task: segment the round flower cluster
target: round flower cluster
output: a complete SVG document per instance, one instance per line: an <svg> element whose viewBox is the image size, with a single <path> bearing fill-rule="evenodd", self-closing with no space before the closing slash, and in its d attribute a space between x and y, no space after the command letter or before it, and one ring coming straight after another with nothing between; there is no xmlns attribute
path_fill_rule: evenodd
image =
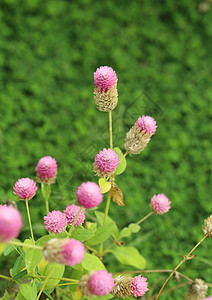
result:
<svg viewBox="0 0 212 300"><path fill-rule="evenodd" d="M78 188L76 192L78 202L85 208L87 209L92 208L100 204L103 200L103 196L101 190L101 188L96 183L92 182L85 182L87 183L82 183Z"/></svg>
<svg viewBox="0 0 212 300"><path fill-rule="evenodd" d="M71 205L66 207L66 210L64 210L64 213L67 219L68 224L71 226L74 222L80 209L82 209L79 206L72 204ZM81 211L74 226L75 227L79 226L83 224L85 218L85 214L84 210L81 210Z"/></svg>
<svg viewBox="0 0 212 300"><path fill-rule="evenodd" d="M116 152L116 151L109 149L104 148L102 152L101 149L97 155L96 153L95 160L95 161L93 165L94 171L99 177L105 177L111 175L115 172L115 170L119 164L119 158Z"/></svg>
<svg viewBox="0 0 212 300"><path fill-rule="evenodd" d="M153 117L143 115L143 116L138 118L135 124L136 124L136 126L140 128L140 131L143 131L148 134L152 134L151 135L155 133L157 126L156 127L156 122Z"/></svg>
<svg viewBox="0 0 212 300"><path fill-rule="evenodd" d="M39 160L37 165L36 168L36 177L38 181L38 182L45 183L50 183L48 184L54 183L56 178L57 172L57 163L55 159L50 156L44 156Z"/></svg>
<svg viewBox="0 0 212 300"><path fill-rule="evenodd" d="M137 276L132 279L131 286L131 291L133 295L133 296L138 297L140 297L144 295L149 289L147 287L148 285L147 278L143 277L140 276L142 275L139 275Z"/></svg>
<svg viewBox="0 0 212 300"><path fill-rule="evenodd" d="M83 294L84 295L88 297L97 296L102 296L106 295L111 292L114 286L114 278L113 280L112 275L110 272L109 274L107 270L100 270L96 272L91 272L85 275L80 279L79 286L80 289Z"/></svg>
<svg viewBox="0 0 212 300"><path fill-rule="evenodd" d="M116 85L118 79L117 78L116 73L111 67L105 66L101 66L99 69L98 67L95 73L94 71L94 80L95 86L96 88L100 88L101 91L107 92L109 88L111 88Z"/></svg>
<svg viewBox="0 0 212 300"><path fill-rule="evenodd" d="M23 225L23 221L22 217L20 213L15 207L11 206L4 205L0 205L0 243L7 242L17 237Z"/></svg>
<svg viewBox="0 0 212 300"><path fill-rule="evenodd" d="M58 239L54 238L56 239L52 239L45 244L43 250L44 258L49 261L53 263L65 264L66 265L74 266L80 263L84 258L85 250L84 245L80 241L73 239Z"/></svg>
<svg viewBox="0 0 212 300"><path fill-rule="evenodd" d="M67 226L67 219L65 215L65 214L58 210L57 211L53 210L52 212L48 212L47 216L44 216L44 222L45 228L50 232L55 233L59 233L64 232Z"/></svg>
<svg viewBox="0 0 212 300"><path fill-rule="evenodd" d="M36 184L32 179L28 178L20 178L15 184L13 188L14 190L14 194L18 196L20 200L29 200L35 195L37 188Z"/></svg>
<svg viewBox="0 0 212 300"><path fill-rule="evenodd" d="M163 194L157 194L159 195L155 195L151 198L151 202L150 206L153 212L157 215L161 215L169 211L171 207L170 205L171 201Z"/></svg>

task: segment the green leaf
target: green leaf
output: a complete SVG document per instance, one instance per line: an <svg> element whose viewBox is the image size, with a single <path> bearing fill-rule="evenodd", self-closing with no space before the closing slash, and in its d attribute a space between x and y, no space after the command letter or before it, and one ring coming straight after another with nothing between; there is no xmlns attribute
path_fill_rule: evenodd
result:
<svg viewBox="0 0 212 300"><path fill-rule="evenodd" d="M13 245L9 245L9 247L8 245L4 251L4 256L7 256L8 255L15 249ZM2 244L1 243L1 245L2 245ZM3 245L4 245L4 244L3 243Z"/></svg>
<svg viewBox="0 0 212 300"><path fill-rule="evenodd" d="M62 278L64 273L65 267L64 265L53 263L55 264L52 264L48 263L45 268L43 275L47 277L53 266L53 270L50 277ZM49 279L46 284L45 289L48 290L54 288L60 281L60 279ZM42 285L45 279L45 277L41 283L41 285Z"/></svg>
<svg viewBox="0 0 212 300"><path fill-rule="evenodd" d="M13 278L14 282L15 281L21 278L27 274L27 270L22 270L22 271L16 274Z"/></svg>
<svg viewBox="0 0 212 300"><path fill-rule="evenodd" d="M36 298L37 294L35 290L30 284L30 283L26 284L20 284L19 286L21 294L28 300L36 300Z"/></svg>
<svg viewBox="0 0 212 300"><path fill-rule="evenodd" d="M115 174L115 175L119 175L123 173L125 171L127 164L127 162L125 156L122 160L123 154L120 148L116 147L112 150L115 150L119 158L119 161L121 161L116 169Z"/></svg>
<svg viewBox="0 0 212 300"><path fill-rule="evenodd" d="M40 246L44 246L46 242L48 242L51 238L52 240L52 236L48 235L45 235L43 236L36 241L36 245Z"/></svg>
<svg viewBox="0 0 212 300"><path fill-rule="evenodd" d="M97 231L95 232L93 237L86 242L87 245L96 245L101 243L108 239L113 232L114 230L115 223L113 221L112 223L106 224L97 229Z"/></svg>
<svg viewBox="0 0 212 300"><path fill-rule="evenodd" d="M127 237L131 235L131 232L129 228L126 227L122 229L119 235L119 238Z"/></svg>
<svg viewBox="0 0 212 300"><path fill-rule="evenodd" d="M131 225L130 223L128 227L129 229L132 233L136 233L139 232L140 228L140 225L139 225L135 223L131 223Z"/></svg>
<svg viewBox="0 0 212 300"><path fill-rule="evenodd" d="M0 300L10 300L10 297L7 291L5 291L4 296L0 298Z"/></svg>
<svg viewBox="0 0 212 300"><path fill-rule="evenodd" d="M25 261L26 267L29 273L33 272L34 268L39 264L41 260L43 255L42 251L35 249L28 248L28 250L26 252L25 257Z"/></svg>
<svg viewBox="0 0 212 300"><path fill-rule="evenodd" d="M91 238L94 234L93 235L92 231L80 228L75 228L71 235L71 237L81 241L83 242Z"/></svg>
<svg viewBox="0 0 212 300"><path fill-rule="evenodd" d="M111 183L104 178L100 178L99 181L99 185L101 189L102 193L103 194L109 191L111 187Z"/></svg>
<svg viewBox="0 0 212 300"><path fill-rule="evenodd" d="M113 255L117 258L120 263L132 266L137 268L138 269L144 269L146 265L146 261L144 258L135 247L117 247L111 251Z"/></svg>
<svg viewBox="0 0 212 300"><path fill-rule="evenodd" d="M47 292L49 291L43 290L43 292L50 300L54 300L50 294Z"/></svg>
<svg viewBox="0 0 212 300"><path fill-rule="evenodd" d="M97 230L97 223L93 222L86 222L86 226L89 231L94 232Z"/></svg>
<svg viewBox="0 0 212 300"><path fill-rule="evenodd" d="M29 300L23 296L21 292L22 291L19 291L15 299L16 300Z"/></svg>
<svg viewBox="0 0 212 300"><path fill-rule="evenodd" d="M88 253L86 253L84 257L84 258L81 263L83 268L89 271L95 270L93 271L104 270L105 268L105 266L104 265L98 257Z"/></svg>
<svg viewBox="0 0 212 300"><path fill-rule="evenodd" d="M16 260L14 265L13 268L13 276L17 274L20 270L19 270L21 265L22 259L22 258L20 255Z"/></svg>
<svg viewBox="0 0 212 300"><path fill-rule="evenodd" d="M33 243L32 239L25 239L24 242L24 244L31 245L33 245ZM26 252L29 248L24 246L23 247L23 251Z"/></svg>
<svg viewBox="0 0 212 300"><path fill-rule="evenodd" d="M98 300L96 299L101 300L105 300L114 298L115 297L111 294L109 294L105 296L98 296L97 298L95 297L90 297L89 300ZM130 299L132 299L131 297Z"/></svg>
<svg viewBox="0 0 212 300"><path fill-rule="evenodd" d="M116 223L108 216L107 215L106 224L113 223L114 223L114 229L113 233L115 237L118 237L119 233ZM104 216L105 214L101 212L97 211L95 211L95 214L101 226L102 225L103 225L104 220Z"/></svg>

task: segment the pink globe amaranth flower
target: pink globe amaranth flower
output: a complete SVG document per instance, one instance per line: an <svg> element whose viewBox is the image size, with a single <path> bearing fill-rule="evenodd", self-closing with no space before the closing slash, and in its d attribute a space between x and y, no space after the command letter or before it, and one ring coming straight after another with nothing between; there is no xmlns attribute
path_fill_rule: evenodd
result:
<svg viewBox="0 0 212 300"><path fill-rule="evenodd" d="M65 214L58 210L57 211L53 210L52 212L48 212L47 216L44 216L44 222L45 228L50 232L55 233L59 233L64 232L67 226L67 220Z"/></svg>
<svg viewBox="0 0 212 300"><path fill-rule="evenodd" d="M69 225L71 226L74 222L78 213L81 208L79 206L72 204L71 205L66 207L66 210L64 210L64 213L67 219ZM79 215L75 224L74 227L78 227L76 226L81 225L84 223L85 216L85 214L84 210L82 210Z"/></svg>
<svg viewBox="0 0 212 300"><path fill-rule="evenodd" d="M207 298L204 298L204 300L212 300L212 296L211 296Z"/></svg>
<svg viewBox="0 0 212 300"><path fill-rule="evenodd" d="M81 263L80 262L84 259L85 250L84 245L79 241L74 239L70 239L63 247L63 250L62 254L66 262L65 264L68 265L74 266Z"/></svg>
<svg viewBox="0 0 212 300"><path fill-rule="evenodd" d="M116 86L118 78L117 77L116 73L111 67L105 66L101 66L99 69L98 67L95 73L94 71L94 79L95 87L100 89L101 92L107 92L109 88Z"/></svg>
<svg viewBox="0 0 212 300"><path fill-rule="evenodd" d="M148 285L147 278L143 277L140 276L142 275L139 275L137 276L132 279L131 286L131 291L133 295L133 296L138 297L140 297L144 295L149 289L147 287Z"/></svg>
<svg viewBox="0 0 212 300"><path fill-rule="evenodd" d="M145 133L153 135L155 133L157 126L156 127L156 122L153 117L143 115L142 117L139 117L135 124L136 124L138 128L139 127L141 131L145 131Z"/></svg>
<svg viewBox="0 0 212 300"><path fill-rule="evenodd" d="M39 182L44 183L54 183L56 178L57 172L57 163L55 159L50 156L44 156L39 160L37 165L36 168L36 177Z"/></svg>
<svg viewBox="0 0 212 300"><path fill-rule="evenodd" d="M102 152L101 149L97 155L96 153L95 159L94 166L93 164L94 170L98 176L103 177L111 175L115 172L115 170L119 164L119 158L117 154L114 150L104 148Z"/></svg>
<svg viewBox="0 0 212 300"><path fill-rule="evenodd" d="M84 207L88 209L91 208L92 208L100 204L103 200L103 196L101 190L101 188L96 183L92 182L85 182L87 183L82 183L78 188L76 192L78 202Z"/></svg>
<svg viewBox="0 0 212 300"><path fill-rule="evenodd" d="M153 212L158 215L161 215L169 211L171 207L170 205L171 201L163 194L160 194L156 195L156 194L151 198L151 202L150 206Z"/></svg>
<svg viewBox="0 0 212 300"><path fill-rule="evenodd" d="M29 178L20 178L15 184L13 188L14 190L14 194L18 196L20 200L30 200L35 194L37 189L36 182Z"/></svg>
<svg viewBox="0 0 212 300"><path fill-rule="evenodd" d="M112 278L112 274L107 272L107 270L99 270L90 277L88 281L88 287L90 292L95 295L100 296L106 295L111 292L114 286L114 279Z"/></svg>
<svg viewBox="0 0 212 300"><path fill-rule="evenodd" d="M0 243L7 242L17 237L23 225L23 220L21 215L19 211L15 208L11 206L3 205L1 205L0 208Z"/></svg>

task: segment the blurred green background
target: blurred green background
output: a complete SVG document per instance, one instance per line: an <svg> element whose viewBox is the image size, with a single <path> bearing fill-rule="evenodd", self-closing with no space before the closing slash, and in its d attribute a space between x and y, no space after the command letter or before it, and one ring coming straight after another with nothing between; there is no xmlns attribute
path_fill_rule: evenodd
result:
<svg viewBox="0 0 212 300"><path fill-rule="evenodd" d="M129 156L127 170L116 180L123 191L126 207L118 207L112 202L111 215L120 227L136 221L149 212L149 202L154 193L165 193L172 202L172 210L164 216L153 216L142 225L142 230L131 238L126 239L126 243L136 246L147 260L147 269L172 269L203 235L201 227L205 218L211 214L211 199L212 189L211 180L212 94L211 67L212 9L208 0L166 0L160 1L150 0L142 1L126 0L106 1L80 0L74 1L0 0L0 149L0 188L1 202L15 198L12 192L12 186L18 178L25 177L35 178L35 167L41 156L50 155L56 158L59 166L58 181L53 187L53 194L50 204L51 209L63 209L75 196L76 187L83 181L98 179L93 176L92 165L95 154L104 147L109 147L108 122L108 114L97 111L93 98L93 72L101 65L111 66L118 75L119 104L113 113L114 127L114 144L124 150L123 145L126 133L140 115L148 114L154 117L158 124L158 129L147 148L139 155ZM179 270L194 280L197 276L208 282L212 282L212 240L208 238L196 251L197 258L184 264ZM36 236L46 233L41 225L45 209L41 204L42 200L39 194L29 202ZM153 275L147 274L150 288L157 282L154 293L159 289L166 276L159 274ZM161 298L182 300L188 288L185 287ZM23 203L17 203L23 214L26 226L22 233L22 238L28 235L28 225ZM1 273L7 274L4 268L12 267L10 261L1 256L0 261ZM106 260L109 271L114 271L115 258L109 256ZM116 270L133 270L124 266L119 266ZM177 284L170 282L169 287ZM100 208L104 210L104 202Z"/></svg>

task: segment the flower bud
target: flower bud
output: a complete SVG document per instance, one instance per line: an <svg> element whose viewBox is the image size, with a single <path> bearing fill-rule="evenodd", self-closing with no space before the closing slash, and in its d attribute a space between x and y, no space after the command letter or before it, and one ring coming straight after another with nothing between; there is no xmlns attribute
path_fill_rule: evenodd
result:
<svg viewBox="0 0 212 300"><path fill-rule="evenodd" d="M188 292L185 298L185 300L201 300L205 297L207 293L208 287L202 279L195 279L191 284Z"/></svg>
<svg viewBox="0 0 212 300"><path fill-rule="evenodd" d="M116 107L118 100L117 84L117 80L118 80L115 72L111 67L105 66L101 66L99 69L98 67L95 73L94 71L94 80L95 86L94 95L95 103L97 104L97 108L101 111L107 111L105 112L111 111Z"/></svg>
<svg viewBox="0 0 212 300"><path fill-rule="evenodd" d="M126 150L130 153L134 154L138 154L145 149L150 140L151 136L155 133L157 126L156 127L156 122L152 117L143 115L142 117L139 117L135 124L126 135L125 143L124 146Z"/></svg>
<svg viewBox="0 0 212 300"><path fill-rule="evenodd" d="M85 251L84 246L80 241L73 239L56 239L56 238L48 241L44 246L43 252L44 258L52 263L56 263L74 266L80 263L84 258Z"/></svg>

